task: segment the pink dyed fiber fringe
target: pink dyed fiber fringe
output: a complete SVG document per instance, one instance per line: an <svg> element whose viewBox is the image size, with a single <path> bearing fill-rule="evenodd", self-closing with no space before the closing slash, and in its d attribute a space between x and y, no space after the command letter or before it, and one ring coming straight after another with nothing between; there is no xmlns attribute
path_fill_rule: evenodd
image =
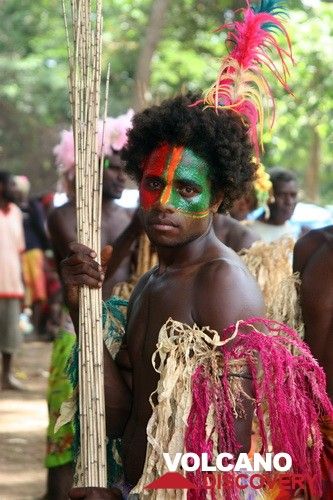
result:
<svg viewBox="0 0 333 500"><path fill-rule="evenodd" d="M320 417L326 415L333 417L333 407L325 391L326 385L325 374L311 354L308 347L298 336L296 332L284 324L262 318L252 318L240 323L238 334L231 344L225 344L221 349L223 356L223 365L227 367L230 360L245 359L252 379L256 410L262 442L262 453L269 452L268 441L264 425L264 417L261 403L265 401L269 417L270 438L274 453L284 452L289 453L292 459L294 473L307 474L315 479L315 494L320 496L322 489L322 476L320 466L320 459L323 443L319 425ZM210 371L209 367L201 365L196 370L192 379L192 391L193 401L188 419L185 440L186 451L200 454L206 452L212 459L213 445L212 440L206 438L206 422L210 404L213 399L216 419L215 423L218 434L220 451L236 454L239 447L236 438L234 425L235 421L230 400L228 396L228 371L224 370L218 384L214 383L209 375ZM205 498L205 491L189 490L188 499L198 499ZM198 486L202 486L200 472L188 474L188 478ZM229 338L235 330L235 324L223 331L223 339ZM228 491L228 499L238 498L236 491ZM268 333L264 334L249 327L258 328L259 323ZM291 346L297 354L290 353ZM259 368L263 375L259 380ZM312 443L309 447L309 437Z"/></svg>

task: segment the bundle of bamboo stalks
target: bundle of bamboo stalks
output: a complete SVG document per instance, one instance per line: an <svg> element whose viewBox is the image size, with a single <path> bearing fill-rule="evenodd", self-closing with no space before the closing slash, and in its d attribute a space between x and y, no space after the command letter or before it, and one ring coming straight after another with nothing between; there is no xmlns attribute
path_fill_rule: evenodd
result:
<svg viewBox="0 0 333 500"><path fill-rule="evenodd" d="M98 140L98 124L100 108L101 62L102 40L102 0L71 0L70 16L67 15L67 7L64 0L63 5L70 68L69 83L74 138L76 173L77 241L95 250L98 259L100 255L101 200L103 173L103 157L99 159L102 148ZM105 408L104 395L102 315L101 310L102 303L101 290L84 287L80 289L79 357L79 400L82 477L79 478L79 485L107 487L106 456ZM105 114L107 106L107 93L106 91Z"/></svg>

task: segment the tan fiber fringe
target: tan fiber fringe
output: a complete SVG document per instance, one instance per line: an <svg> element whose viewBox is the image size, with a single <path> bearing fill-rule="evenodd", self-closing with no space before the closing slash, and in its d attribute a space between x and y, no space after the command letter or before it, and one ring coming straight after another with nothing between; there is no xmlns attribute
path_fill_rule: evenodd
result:
<svg viewBox="0 0 333 500"><path fill-rule="evenodd" d="M178 452L184 452L184 441L186 425L192 402L191 389L192 375L200 364L206 365L213 377L219 377L222 366L222 356L219 347L236 337L238 330L236 326L233 336L225 341L221 341L218 332L211 330L207 327L200 329L195 325L191 327L185 324L169 319L160 331L157 349L152 358L153 366L160 376L156 392L152 394L150 401L153 411L147 426L147 449L143 475L132 492L140 494L140 498L147 495L151 500L186 499L186 494L180 490L147 490L143 487L168 471L164 462L163 453L169 453L173 455ZM241 390L238 377L232 377L230 383L229 396L233 395L233 412L238 416L243 411L238 406ZM207 422L207 433L217 444L217 438L214 434L214 411L212 403ZM246 368L245 360L238 360L230 366L230 370L240 372ZM158 402L154 404L157 395Z"/></svg>
<svg viewBox="0 0 333 500"><path fill-rule="evenodd" d="M298 274L292 274L292 255L295 242L291 237L284 237L272 243L267 243L260 241L255 242L249 249L242 250L239 254L258 283L265 299L267 317L274 320L286 323L297 331L303 339L304 329L297 292L300 281Z"/></svg>

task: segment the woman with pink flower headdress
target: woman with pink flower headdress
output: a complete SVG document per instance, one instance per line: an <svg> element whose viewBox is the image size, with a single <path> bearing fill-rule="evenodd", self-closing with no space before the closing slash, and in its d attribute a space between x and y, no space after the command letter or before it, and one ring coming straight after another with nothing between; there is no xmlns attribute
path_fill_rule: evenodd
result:
<svg viewBox="0 0 333 500"><path fill-rule="evenodd" d="M107 159L114 155L118 156L126 144L127 140L127 132L131 127L131 123L134 113L133 109L129 109L126 113L115 118L111 117L107 117L105 121L100 120L98 126L98 140L100 152ZM75 190L74 183L75 170L74 143L73 129L68 130L63 130L60 135L60 142L54 147L53 151L59 176L59 189L67 194L69 198L73 198Z"/></svg>
<svg viewBox="0 0 333 500"><path fill-rule="evenodd" d="M72 424L66 425L57 432L54 431L54 426L59 414L61 405L71 394L72 388L67 376L66 367L76 338L69 315L64 310L61 327L53 346L48 392L49 422L47 437L47 454L45 462L48 472L48 498L60 500L67 497L67 493L72 483L72 470L73 454L72 450L73 432ZM106 261L110 256L114 242L128 227L132 242L136 237L137 233L136 221L132 222L133 212L116 204L115 200L120 198L125 187L126 177L120 154L127 141L127 132L131 127L133 111L129 109L126 113L116 118L108 117L105 122L99 121L98 136L100 155L104 157L104 168L102 214L102 248L104 247ZM66 192L69 199L67 203L54 209L48 217L48 226L58 268L60 261L66 257L70 251L70 243L76 239L76 217L74 197L75 189L75 166L73 130L62 130L59 144L53 150L59 175L61 190ZM128 250L108 282L110 291L117 282L129 280L133 254L133 248L128 244Z"/></svg>

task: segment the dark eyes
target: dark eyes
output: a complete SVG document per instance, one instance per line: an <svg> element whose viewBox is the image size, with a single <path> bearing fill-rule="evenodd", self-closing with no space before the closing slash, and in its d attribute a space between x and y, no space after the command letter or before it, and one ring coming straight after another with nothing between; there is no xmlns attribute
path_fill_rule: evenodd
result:
<svg viewBox="0 0 333 500"><path fill-rule="evenodd" d="M181 186L177 188L177 190L182 197L186 198L190 198L197 195L200 192L195 187L187 185L188 186Z"/></svg>
<svg viewBox="0 0 333 500"><path fill-rule="evenodd" d="M184 198L191 198L195 196L201 192L197 187L187 184L179 182L175 187L178 193ZM146 188L151 191L161 191L165 188L165 184L162 180L150 178L146 178L144 182Z"/></svg>
<svg viewBox="0 0 333 500"><path fill-rule="evenodd" d="M162 182L156 179L146 179L145 182L145 186L149 189L153 191L155 191L163 189L163 185Z"/></svg>

